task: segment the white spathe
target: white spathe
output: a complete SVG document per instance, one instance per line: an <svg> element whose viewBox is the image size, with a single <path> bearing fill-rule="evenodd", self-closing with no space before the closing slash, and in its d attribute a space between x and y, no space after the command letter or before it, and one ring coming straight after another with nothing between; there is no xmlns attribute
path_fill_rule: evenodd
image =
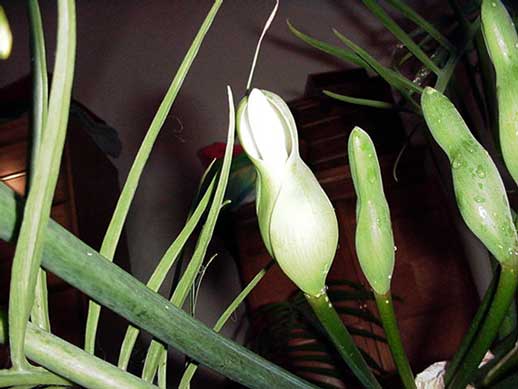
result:
<svg viewBox="0 0 518 389"><path fill-rule="evenodd" d="M261 234L266 247L288 277L304 292L313 296L317 295L325 289L325 280L334 258L338 241L338 225L332 204L311 171L301 158L298 149L298 135L294 119L285 102L279 96L267 91L254 89L241 101L237 115L237 132L243 148L255 166L258 174L256 207Z"/></svg>

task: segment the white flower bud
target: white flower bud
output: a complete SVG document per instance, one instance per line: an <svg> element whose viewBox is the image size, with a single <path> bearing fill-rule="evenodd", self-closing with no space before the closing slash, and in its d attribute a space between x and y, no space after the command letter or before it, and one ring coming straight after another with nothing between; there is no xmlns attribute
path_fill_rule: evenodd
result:
<svg viewBox="0 0 518 389"><path fill-rule="evenodd" d="M338 225L332 204L309 168L301 159L298 148L298 135L294 119L285 102L278 96L268 91L253 89L248 97L243 98L237 113L237 132L242 145L258 172L256 187L257 196L256 207L261 235L268 251L274 257L285 274L304 292L313 296L320 294L325 288L325 280L334 258L338 241Z"/></svg>

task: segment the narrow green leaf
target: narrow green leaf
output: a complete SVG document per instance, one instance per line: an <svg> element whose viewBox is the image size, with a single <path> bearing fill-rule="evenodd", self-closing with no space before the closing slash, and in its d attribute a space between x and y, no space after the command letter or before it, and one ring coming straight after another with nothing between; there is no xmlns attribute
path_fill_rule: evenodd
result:
<svg viewBox="0 0 518 389"><path fill-rule="evenodd" d="M365 50L360 47L336 30L332 29L337 38L349 47L363 60L368 63L369 67L382 77L387 82L394 88L403 93L410 91L418 93L422 93L422 88L417 86L405 77L394 71L381 65L380 63Z"/></svg>
<svg viewBox="0 0 518 389"><path fill-rule="evenodd" d="M383 24L399 41L407 47L410 52L426 66L435 73L437 74L441 71L437 66L428 56L412 39L384 10L377 2L376 0L361 0L365 5Z"/></svg>
<svg viewBox="0 0 518 389"><path fill-rule="evenodd" d="M14 370L26 370L28 363L24 354L24 339L27 325L34 299L36 280L41 261L45 228L49 219L53 194L56 185L67 126L74 68L76 39L75 32L75 3L71 0L59 0L58 5L58 24L56 58L54 68L54 77L50 94L48 115L41 143L41 151L37 155L36 167L33 173L33 180L24 210L24 215L13 261L9 302L9 317L11 358Z"/></svg>
<svg viewBox="0 0 518 389"><path fill-rule="evenodd" d="M399 108L393 104L377 100L359 98L338 94L327 90L323 90L323 93L328 96L337 100L353 104L383 109L390 109L395 110Z"/></svg>
<svg viewBox="0 0 518 389"><path fill-rule="evenodd" d="M37 153L41 143L41 135L47 118L48 102L48 81L45 48L44 36L41 17L38 0L28 0L31 51L32 59L31 63L32 67L32 92L33 96L32 101L31 130L31 142L30 165L28 169L30 177L26 183L26 192L30 191L30 186L37 159ZM45 272L39 268L37 277L33 307L31 313L31 320L41 328L50 331L50 324L48 307L47 288L47 280Z"/></svg>
<svg viewBox="0 0 518 389"><path fill-rule="evenodd" d="M287 24L291 32L297 37L311 46L320 50L337 58L353 64L366 69L371 67L357 55L353 52L349 51L343 49L324 42L320 41L305 34L300 31L293 26L289 20L287 20Z"/></svg>
<svg viewBox="0 0 518 389"><path fill-rule="evenodd" d="M213 328L214 332L219 332L244 300L263 278L274 263L272 259L264 268L260 270L248 284L236 297L220 316ZM190 362L184 372L179 385L179 389L189 389L191 381L199 365Z"/></svg>
<svg viewBox="0 0 518 389"><path fill-rule="evenodd" d="M161 286L166 276L178 257L182 250L204 213L212 195L215 182L215 177L213 179L192 215L184 227L175 240L166 251L152 275L147 283L147 287L156 292ZM140 330L133 326L128 326L121 348L118 361L119 368L126 370L130 359L131 354Z"/></svg>
<svg viewBox="0 0 518 389"><path fill-rule="evenodd" d="M455 46L443 35L429 22L415 11L412 7L408 6L403 0L386 0L388 4L392 6L396 9L403 15L425 31L434 39L439 43L445 48L452 53L456 51Z"/></svg>
<svg viewBox="0 0 518 389"><path fill-rule="evenodd" d="M445 66L441 70L438 74L437 80L435 85L435 89L443 93L446 89L453 75L455 69L458 63L462 57L466 52L469 46L477 33L480 29L480 18L477 18L473 23L469 24L469 28L467 32L467 36L465 41L461 48L453 55L449 58Z"/></svg>
<svg viewBox="0 0 518 389"><path fill-rule="evenodd" d="M223 201L230 170L234 143L235 123L235 113L232 92L228 86L229 118L229 124L227 142L221 171L216 188L214 198L212 203L205 223L202 229L192 257L183 275L173 293L171 301L175 306L179 307L183 306L203 262L209 244L213 234ZM152 381L155 375L159 358L161 353L165 352L162 345L158 342L153 340L149 348L144 365L142 376L146 381Z"/></svg>
<svg viewBox="0 0 518 389"><path fill-rule="evenodd" d="M125 183L103 241L100 252L107 259L112 260L122 232L123 226L145 165L162 126L181 87L207 33L221 5L224 0L216 0L206 17L181 64L149 128L136 156ZM100 306L90 300L85 336L85 350L94 354L96 333L100 312Z"/></svg>

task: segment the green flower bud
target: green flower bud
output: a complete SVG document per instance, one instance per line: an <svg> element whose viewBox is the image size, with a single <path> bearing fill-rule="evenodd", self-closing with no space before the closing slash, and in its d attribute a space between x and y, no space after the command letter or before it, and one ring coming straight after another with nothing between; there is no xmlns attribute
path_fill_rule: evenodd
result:
<svg viewBox="0 0 518 389"><path fill-rule="evenodd" d="M319 295L325 288L325 280L332 263L338 243L338 223L331 203L312 172L300 157L298 147L298 136L295 121L285 102L278 96L268 91L253 89L248 97L243 98L237 113L237 131L242 146L257 170L256 193L256 208L261 235L268 251L274 257L285 274L304 292L312 296Z"/></svg>
<svg viewBox="0 0 518 389"><path fill-rule="evenodd" d="M11 52L13 39L8 20L4 10L0 4L0 59L7 59Z"/></svg>
<svg viewBox="0 0 518 389"><path fill-rule="evenodd" d="M389 207L384 194L382 179L379 164L374 145L368 134L359 127L355 127L349 136L348 147L348 154L352 178L357 197L356 214L357 223L355 240L358 259L363 272L373 290L380 295L389 292L394 265L395 257L394 253L395 249Z"/></svg>
<svg viewBox="0 0 518 389"><path fill-rule="evenodd" d="M487 152L474 137L458 112L448 98L432 88L427 87L421 97L422 110L427 124L433 137L449 158L452 168L452 177L456 199L461 214L468 227L484 244L497 260L503 263L515 258L517 254L517 233L514 225L508 200L502 180L494 163Z"/></svg>
<svg viewBox="0 0 518 389"><path fill-rule="evenodd" d="M502 153L505 163L514 180L518 183L518 36L514 23L502 2L498 0L483 1L481 11L482 29L487 49L495 68L496 77L499 123L499 134Z"/></svg>

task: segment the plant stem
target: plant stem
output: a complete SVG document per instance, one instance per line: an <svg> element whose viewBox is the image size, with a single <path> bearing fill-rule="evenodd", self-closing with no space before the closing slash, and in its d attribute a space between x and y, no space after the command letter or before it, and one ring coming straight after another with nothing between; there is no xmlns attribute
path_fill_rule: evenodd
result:
<svg viewBox="0 0 518 389"><path fill-rule="evenodd" d="M501 270L496 292L492 303L482 326L469 350L467 351L463 364L453 378L448 388L465 388L469 383L477 367L494 340L496 336L510 304L514 297L518 283L516 264L508 265L504 263Z"/></svg>
<svg viewBox="0 0 518 389"><path fill-rule="evenodd" d="M414 376L408 360L402 343L394 310L392 298L390 291L386 292L388 293L382 294L374 293L375 299L380 316L389 346L403 384L406 389L414 389L416 388Z"/></svg>
<svg viewBox="0 0 518 389"><path fill-rule="evenodd" d="M157 388L134 376L96 357L92 356L79 348L55 336L48 333L29 323L27 329L25 340L25 348L27 357L62 377L59 377L42 369L18 372L7 370L0 372L0 382L12 385L40 385L44 384L59 385L70 385L68 379L86 388L116 388L123 389L127 388L144 389ZM0 343L5 342L7 333L5 315L0 310Z"/></svg>
<svg viewBox="0 0 518 389"><path fill-rule="evenodd" d="M42 261L44 267L101 304L107 307L154 336L200 363L250 388L314 388L311 384L268 361L258 355L214 332L198 321L191 317L158 294L152 291L125 271L108 261L93 249L51 220L47 226ZM0 183L0 239L10 242L16 240L16 231L18 211L22 205L22 201L4 184Z"/></svg>
<svg viewBox="0 0 518 389"><path fill-rule="evenodd" d="M28 193L32 179L32 175L36 168L37 155L41 142L41 136L46 122L48 103L48 81L45 50L44 36L41 17L38 0L28 0L28 11L30 30L30 42L32 57L31 65L33 98L32 99L31 133L32 137L31 142L29 174L29 178L26 183L26 193ZM47 286L47 282L46 273L40 268L38 272L33 305L31 315L31 320L40 327L50 332L50 324L48 307Z"/></svg>
<svg viewBox="0 0 518 389"><path fill-rule="evenodd" d="M381 388L380 385L355 344L352 337L346 328L340 317L337 313L328 297L326 291L317 296L312 296L305 294L306 299L312 308L320 322L325 329L330 339L343 359L363 385L367 388Z"/></svg>
<svg viewBox="0 0 518 389"><path fill-rule="evenodd" d="M482 386L486 387L497 381L503 377L507 373L512 369L516 368L518 364L518 341L511 350L504 356L489 370L485 376L482 381Z"/></svg>
<svg viewBox="0 0 518 389"><path fill-rule="evenodd" d="M56 54L54 74L49 102L48 114L38 156L35 170L32 174L31 190L28 195L12 265L9 301L9 325L11 329L9 338L11 358L13 370L26 370L30 367L24 354L24 339L28 320L33 306L36 282L41 262L41 258L45 237L45 228L50 217L52 199L57 180L68 120L68 111L71 99L71 94L75 56L76 34L75 2L71 0L58 0L58 20Z"/></svg>
<svg viewBox="0 0 518 389"><path fill-rule="evenodd" d="M482 324L490 306L494 296L497 283L497 277L495 276L492 280L474 317L467 332L464 336L461 343L452 360L448 363L444 380L446 387L450 384L453 377L456 373L467 352Z"/></svg>

